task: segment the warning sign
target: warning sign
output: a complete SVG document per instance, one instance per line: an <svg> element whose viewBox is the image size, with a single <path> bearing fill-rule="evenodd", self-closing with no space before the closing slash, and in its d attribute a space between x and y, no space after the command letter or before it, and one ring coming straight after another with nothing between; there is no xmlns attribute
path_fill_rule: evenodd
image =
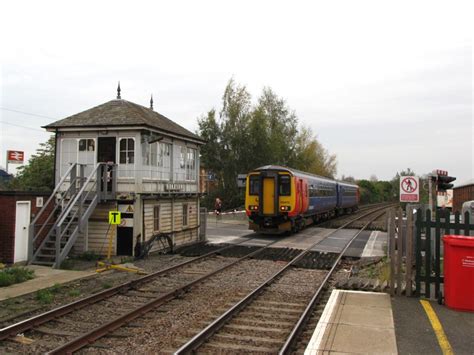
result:
<svg viewBox="0 0 474 355"><path fill-rule="evenodd" d="M419 178L415 176L400 176L400 202L419 202Z"/></svg>
<svg viewBox="0 0 474 355"><path fill-rule="evenodd" d="M121 213L118 211L109 211L109 224L120 224L121 222Z"/></svg>
<svg viewBox="0 0 474 355"><path fill-rule="evenodd" d="M134 213L134 208L132 204L119 204L118 206L118 210L122 213Z"/></svg>

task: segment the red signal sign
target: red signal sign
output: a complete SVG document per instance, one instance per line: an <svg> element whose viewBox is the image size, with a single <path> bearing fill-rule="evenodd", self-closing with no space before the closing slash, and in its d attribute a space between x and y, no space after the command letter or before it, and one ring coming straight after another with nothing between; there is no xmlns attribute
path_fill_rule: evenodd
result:
<svg viewBox="0 0 474 355"><path fill-rule="evenodd" d="M24 152L22 151L18 151L8 150L7 153L7 159L8 163L23 163L24 161Z"/></svg>

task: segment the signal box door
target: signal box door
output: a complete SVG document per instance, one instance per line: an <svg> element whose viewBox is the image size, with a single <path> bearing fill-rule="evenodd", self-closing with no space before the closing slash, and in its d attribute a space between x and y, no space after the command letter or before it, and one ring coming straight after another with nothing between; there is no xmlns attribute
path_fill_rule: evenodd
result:
<svg viewBox="0 0 474 355"><path fill-rule="evenodd" d="M275 214L275 178L273 177L265 177L263 180L263 214L266 215L271 215Z"/></svg>

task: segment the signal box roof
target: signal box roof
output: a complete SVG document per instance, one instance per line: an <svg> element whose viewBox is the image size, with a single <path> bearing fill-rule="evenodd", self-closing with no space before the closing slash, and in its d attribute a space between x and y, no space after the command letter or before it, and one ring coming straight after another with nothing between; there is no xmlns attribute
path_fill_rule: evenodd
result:
<svg viewBox="0 0 474 355"><path fill-rule="evenodd" d="M42 127L51 131L55 129L68 128L106 128L132 126L145 126L154 129L192 139L204 143L202 138L155 111L132 102L121 99L116 99L68 117Z"/></svg>

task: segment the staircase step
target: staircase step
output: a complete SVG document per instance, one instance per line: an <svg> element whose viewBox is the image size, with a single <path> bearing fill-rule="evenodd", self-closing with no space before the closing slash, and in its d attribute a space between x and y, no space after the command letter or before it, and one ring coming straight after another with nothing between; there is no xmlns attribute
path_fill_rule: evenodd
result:
<svg viewBox="0 0 474 355"><path fill-rule="evenodd" d="M35 260L31 263L33 264L40 265L52 266L54 263L55 262L51 262L43 261Z"/></svg>
<svg viewBox="0 0 474 355"><path fill-rule="evenodd" d="M53 259L53 260L55 259L55 255L51 254L39 254L35 257L38 258L44 258Z"/></svg>

